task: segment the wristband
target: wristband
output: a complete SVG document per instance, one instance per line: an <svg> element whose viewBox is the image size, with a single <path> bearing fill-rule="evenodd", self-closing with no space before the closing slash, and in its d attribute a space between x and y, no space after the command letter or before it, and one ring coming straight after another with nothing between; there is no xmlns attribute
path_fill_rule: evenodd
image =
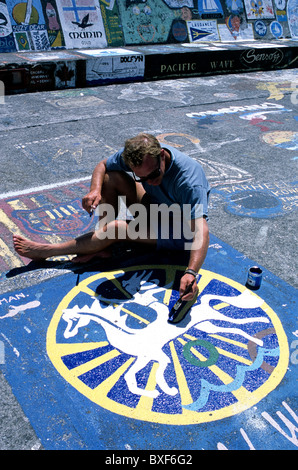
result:
<svg viewBox="0 0 298 470"><path fill-rule="evenodd" d="M191 274L192 275L196 278L198 274L197 272L191 269L187 268L184 273L183 275L187 274Z"/></svg>

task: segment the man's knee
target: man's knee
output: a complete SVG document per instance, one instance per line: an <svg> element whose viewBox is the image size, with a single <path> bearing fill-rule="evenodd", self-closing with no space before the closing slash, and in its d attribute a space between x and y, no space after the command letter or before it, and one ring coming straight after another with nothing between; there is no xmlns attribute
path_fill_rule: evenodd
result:
<svg viewBox="0 0 298 470"><path fill-rule="evenodd" d="M102 196L104 201L107 202L121 194L122 195L130 194L133 191L135 191L135 183L130 176L123 172L116 171L106 172L104 179L102 190Z"/></svg>
<svg viewBox="0 0 298 470"><path fill-rule="evenodd" d="M99 225L101 224L97 224L95 232L97 237L98 238L102 240L107 239L111 241L126 240L127 238L127 223L123 220L114 220L107 223L102 226Z"/></svg>
<svg viewBox="0 0 298 470"><path fill-rule="evenodd" d="M104 179L104 186L110 186L119 190L123 185L134 186L135 186L134 180L128 175L124 172L118 171L109 171L111 172L106 172Z"/></svg>
<svg viewBox="0 0 298 470"><path fill-rule="evenodd" d="M126 173L117 171L114 171L106 173L102 190L102 202L111 203L115 208L118 207L119 200L117 199L120 197L124 200L127 207L128 207L132 204L140 202L145 192L144 189L140 183L136 183L132 177Z"/></svg>

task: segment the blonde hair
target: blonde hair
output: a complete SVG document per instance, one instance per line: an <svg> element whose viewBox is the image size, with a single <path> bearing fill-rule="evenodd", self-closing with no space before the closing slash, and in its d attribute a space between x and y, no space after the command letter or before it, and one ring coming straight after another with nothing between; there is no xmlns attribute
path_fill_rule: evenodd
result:
<svg viewBox="0 0 298 470"><path fill-rule="evenodd" d="M159 141L153 135L145 133L140 133L135 137L128 139L125 143L125 147L122 155L126 165L134 167L140 166L142 163L145 155L149 155L155 158L159 156L161 151L161 147Z"/></svg>

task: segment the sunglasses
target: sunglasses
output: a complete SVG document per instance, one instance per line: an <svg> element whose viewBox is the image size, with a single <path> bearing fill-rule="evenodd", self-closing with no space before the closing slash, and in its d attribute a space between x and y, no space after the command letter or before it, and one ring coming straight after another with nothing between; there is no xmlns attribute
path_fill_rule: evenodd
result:
<svg viewBox="0 0 298 470"><path fill-rule="evenodd" d="M133 171L133 176L135 181L138 182L145 182L149 180L153 180L159 177L160 173L161 173L160 164L160 156L157 157L158 161L158 168L157 168L148 175L143 177L138 177Z"/></svg>

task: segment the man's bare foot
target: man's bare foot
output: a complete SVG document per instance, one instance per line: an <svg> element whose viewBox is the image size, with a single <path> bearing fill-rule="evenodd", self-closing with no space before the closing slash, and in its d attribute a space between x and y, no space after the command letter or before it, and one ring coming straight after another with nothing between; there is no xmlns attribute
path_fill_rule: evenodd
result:
<svg viewBox="0 0 298 470"><path fill-rule="evenodd" d="M51 256L49 245L40 243L34 242L23 237L19 235L13 235L13 242L15 251L21 256L26 257L33 260L42 260L47 258Z"/></svg>

